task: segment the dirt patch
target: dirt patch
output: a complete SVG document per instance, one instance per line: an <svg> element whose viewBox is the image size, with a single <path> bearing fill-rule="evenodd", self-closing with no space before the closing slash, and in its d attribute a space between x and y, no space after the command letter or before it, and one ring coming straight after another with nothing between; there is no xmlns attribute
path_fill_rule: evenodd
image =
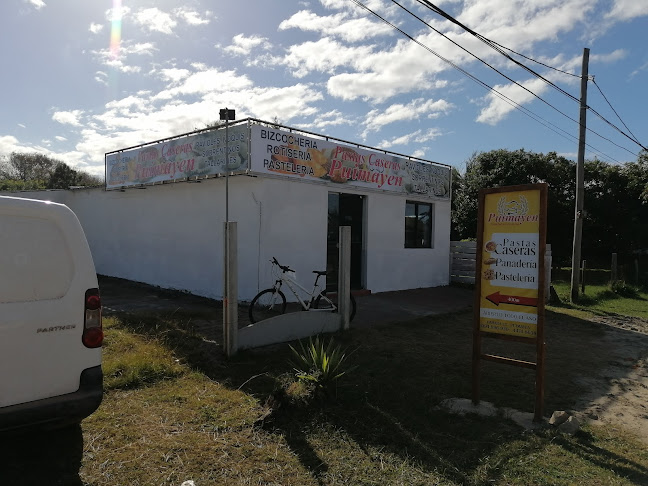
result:
<svg viewBox="0 0 648 486"><path fill-rule="evenodd" d="M593 317L591 320L604 325L605 332L601 339L602 344L608 347L609 353L605 357L607 364L595 375L579 377L579 380L590 392L579 401L578 408L591 424L607 424L622 426L638 436L642 440L648 444L648 319L619 316Z"/></svg>

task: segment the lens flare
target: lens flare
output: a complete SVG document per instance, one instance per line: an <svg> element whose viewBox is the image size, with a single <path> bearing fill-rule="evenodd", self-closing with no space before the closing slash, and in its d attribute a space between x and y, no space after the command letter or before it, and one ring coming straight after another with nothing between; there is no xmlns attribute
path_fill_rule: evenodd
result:
<svg viewBox="0 0 648 486"><path fill-rule="evenodd" d="M113 0L111 33L110 40L110 48L111 58L114 60L118 60L121 40L122 20L122 4L121 0Z"/></svg>

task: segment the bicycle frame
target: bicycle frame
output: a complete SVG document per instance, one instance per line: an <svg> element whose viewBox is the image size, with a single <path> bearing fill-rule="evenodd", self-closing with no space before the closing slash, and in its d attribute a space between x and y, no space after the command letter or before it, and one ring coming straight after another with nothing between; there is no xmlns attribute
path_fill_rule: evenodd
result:
<svg viewBox="0 0 648 486"><path fill-rule="evenodd" d="M310 291L303 286L294 278L286 272L282 272L277 278L274 287L275 290L280 290L284 281L292 293L297 299L302 307L306 311L322 311L331 312L332 308L336 310L337 306L327 297L321 293L323 289L318 284L319 275L315 277L315 281L312 292ZM331 306L323 309L312 308L315 299L319 295ZM294 286L296 286L309 296L308 302L304 301Z"/></svg>

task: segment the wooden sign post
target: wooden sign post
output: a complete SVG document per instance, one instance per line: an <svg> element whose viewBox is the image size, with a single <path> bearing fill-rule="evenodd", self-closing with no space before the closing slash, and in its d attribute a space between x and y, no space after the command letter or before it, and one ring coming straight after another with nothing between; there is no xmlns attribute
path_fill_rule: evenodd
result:
<svg viewBox="0 0 648 486"><path fill-rule="evenodd" d="M536 393L534 421L541 421L543 416L545 351L544 332L545 268L547 184L531 184L480 190L477 242L473 340L473 403L478 405L480 393L480 362L484 360L533 369L536 371ZM488 337L536 345L536 363L482 353L481 346L483 337Z"/></svg>

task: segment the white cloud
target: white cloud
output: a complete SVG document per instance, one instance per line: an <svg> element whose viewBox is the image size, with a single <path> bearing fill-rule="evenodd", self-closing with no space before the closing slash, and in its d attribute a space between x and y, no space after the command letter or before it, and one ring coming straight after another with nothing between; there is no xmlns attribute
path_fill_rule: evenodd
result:
<svg viewBox="0 0 648 486"><path fill-rule="evenodd" d="M55 136L54 138L58 141L62 142L67 141L67 138L66 138L62 136Z"/></svg>
<svg viewBox="0 0 648 486"><path fill-rule="evenodd" d="M630 74L630 78L632 78L634 77L643 71L644 71L648 70L648 62L647 62L640 66L636 69Z"/></svg>
<svg viewBox="0 0 648 486"><path fill-rule="evenodd" d="M499 85L494 86L495 91L496 90L508 99L504 99L492 92L486 96L487 106L482 109L476 121L491 125L495 125L500 121L506 117L506 115L516 109L515 104L522 105L537 98L531 93L541 96L549 87L542 79L534 78L534 79L519 83L521 86L515 84ZM529 91L525 90L526 87Z"/></svg>
<svg viewBox="0 0 648 486"><path fill-rule="evenodd" d="M426 151L422 149L417 149L410 155L413 157L423 159L425 156Z"/></svg>
<svg viewBox="0 0 648 486"><path fill-rule="evenodd" d="M130 7L124 6L119 7L121 8L111 9L106 10L106 18L109 22L114 20L117 21L121 20L129 15L131 11Z"/></svg>
<svg viewBox="0 0 648 486"><path fill-rule="evenodd" d="M99 51L91 51L94 56L104 65L125 73L136 73L141 71L141 66L137 65L130 65L126 63L127 58L131 56L152 56L154 52L158 50L153 43L149 42L143 43L135 43L123 42L117 53L113 52L110 48L103 49ZM95 78L99 83L101 80L98 76L106 75L100 70Z"/></svg>
<svg viewBox="0 0 648 486"><path fill-rule="evenodd" d="M303 10L298 12L288 19L281 22L279 26L279 30L285 30L293 28L297 28L304 31L310 31L322 33L328 36L335 36L347 41L353 42L393 33L393 28L381 22L373 22L368 17L354 18L349 18L348 13L340 13L328 16L320 16L307 10Z"/></svg>
<svg viewBox="0 0 648 486"><path fill-rule="evenodd" d="M614 0L612 8L605 16L606 19L625 21L638 17L648 15L648 3L641 0Z"/></svg>
<svg viewBox="0 0 648 486"><path fill-rule="evenodd" d="M170 82L176 83L188 77L192 73L188 69L170 68L160 69L160 74L163 79L167 81L172 81Z"/></svg>
<svg viewBox="0 0 648 486"><path fill-rule="evenodd" d="M212 15L211 11L206 11L204 15L201 14L193 10L191 10L185 7L180 7L173 10L175 15L181 18L190 25L205 25L210 23Z"/></svg>
<svg viewBox="0 0 648 486"><path fill-rule="evenodd" d="M89 29L90 32L94 34L98 34L99 33L103 30L104 26L102 24L92 23L91 22Z"/></svg>
<svg viewBox="0 0 648 486"><path fill-rule="evenodd" d="M425 131L419 129L414 132L398 137L396 137L390 140L384 140L377 146L380 148L387 149L399 145L407 145L413 143L424 143L435 139L443 134L441 130L437 128L431 128Z"/></svg>
<svg viewBox="0 0 648 486"><path fill-rule="evenodd" d="M234 105L243 107L243 112L247 112L255 117L271 121L275 116L286 123L295 118L310 117L318 112L317 108L313 107L312 103L323 99L322 93L307 84L300 84L284 87L254 88L240 91L235 94L224 94L234 101Z"/></svg>
<svg viewBox="0 0 648 486"><path fill-rule="evenodd" d="M242 34L238 34L232 38L233 44L224 48L225 51L235 55L249 55L253 49L262 49L266 50L270 48L271 45L266 37L253 36L247 37Z"/></svg>
<svg viewBox="0 0 648 486"><path fill-rule="evenodd" d="M234 71L222 71L197 63L185 70L175 68L156 71L167 84L164 89L142 91L105 104L103 112L92 115L79 111L59 112L55 114L57 121L70 124L76 122L78 142L75 146L75 153L84 154L80 159L97 166L93 171L99 172L99 167L103 167L104 153L200 128L217 119L219 109L227 106L236 108L238 120L249 116L270 121L275 117L287 123L293 120L316 117L319 109L314 105L323 99L322 93L313 86L303 83L282 87L256 87L247 76L238 74ZM341 113L328 113L320 118L333 124L342 117ZM83 114L83 124L79 123Z"/></svg>
<svg viewBox="0 0 648 486"><path fill-rule="evenodd" d="M57 122L62 124L66 124L74 126L81 126L80 119L84 112L81 110L73 110L69 111L58 111L53 114L52 119Z"/></svg>
<svg viewBox="0 0 648 486"><path fill-rule="evenodd" d="M116 100L106 103L105 108L109 110L113 110L120 111L126 113L132 108L145 113L149 111L148 106L144 98L132 95L125 98L118 100Z"/></svg>
<svg viewBox="0 0 648 486"><path fill-rule="evenodd" d="M46 155L54 159L63 161L72 167L84 170L94 175L101 176L104 174L104 167L103 163L95 165L88 165L88 153L78 151L58 152L50 150L47 146L51 143L50 139L41 141L46 146L35 145L21 142L16 138L12 136L0 136L0 155L7 155L13 152L19 152L36 153Z"/></svg>
<svg viewBox="0 0 648 486"><path fill-rule="evenodd" d="M589 0L544 0L540 2L524 0L489 0L491 1L470 2L457 18L467 26L475 29L481 34L511 48L529 46L542 40L558 40L558 33L571 31L577 23L582 22L587 18L587 14L596 7L596 3Z"/></svg>
<svg viewBox="0 0 648 486"><path fill-rule="evenodd" d="M134 14L134 20L144 28L151 32L158 32L166 34L173 34L173 30L177 25L177 21L169 14L160 10L156 7L143 9Z"/></svg>
<svg viewBox="0 0 648 486"><path fill-rule="evenodd" d="M155 95L154 99L170 99L185 95L201 95L213 92L223 92L233 90L235 91L248 88L252 86L252 82L246 75L238 75L233 71L221 71L212 68L195 72L185 77L181 83L162 91Z"/></svg>
<svg viewBox="0 0 648 486"><path fill-rule="evenodd" d="M423 115L429 118L435 118L441 114L447 112L452 108L452 104L444 100L433 100L431 99L426 101L422 98L417 98L406 104L394 104L383 110L374 109L367 114L365 123L366 129L365 133L371 131L376 131L389 124L401 121L406 121L419 119Z"/></svg>
<svg viewBox="0 0 648 486"><path fill-rule="evenodd" d="M626 58L628 54L627 50L621 49L617 49L611 53L603 54L594 54L590 56L590 61L600 63L611 63Z"/></svg>
<svg viewBox="0 0 648 486"><path fill-rule="evenodd" d="M22 128L27 128L26 125L22 124L23 123L18 123L17 125Z"/></svg>
<svg viewBox="0 0 648 486"><path fill-rule="evenodd" d="M19 142L17 138L12 136L0 136L0 154L9 154L13 152L18 152L23 150L23 146Z"/></svg>
<svg viewBox="0 0 648 486"><path fill-rule="evenodd" d="M347 113L343 113L338 110L332 110L324 112L315 115L310 123L298 123L297 127L307 130L325 130L327 127L344 125L355 126L359 124L355 117L351 116Z"/></svg>
<svg viewBox="0 0 648 486"><path fill-rule="evenodd" d="M43 8L47 6L43 0L27 0L25 1L34 7L38 10L42 9Z"/></svg>
<svg viewBox="0 0 648 486"><path fill-rule="evenodd" d="M305 42L301 44L291 46L282 63L293 70L293 75L299 78L304 77L312 71L316 71L328 73L333 73L340 67L359 67L358 63L374 54L372 46L360 46L348 47L341 43L330 38L326 37L314 42Z"/></svg>
<svg viewBox="0 0 648 486"><path fill-rule="evenodd" d="M99 83L107 86L108 84L108 74L102 71L97 71L95 74L95 78L93 79Z"/></svg>

